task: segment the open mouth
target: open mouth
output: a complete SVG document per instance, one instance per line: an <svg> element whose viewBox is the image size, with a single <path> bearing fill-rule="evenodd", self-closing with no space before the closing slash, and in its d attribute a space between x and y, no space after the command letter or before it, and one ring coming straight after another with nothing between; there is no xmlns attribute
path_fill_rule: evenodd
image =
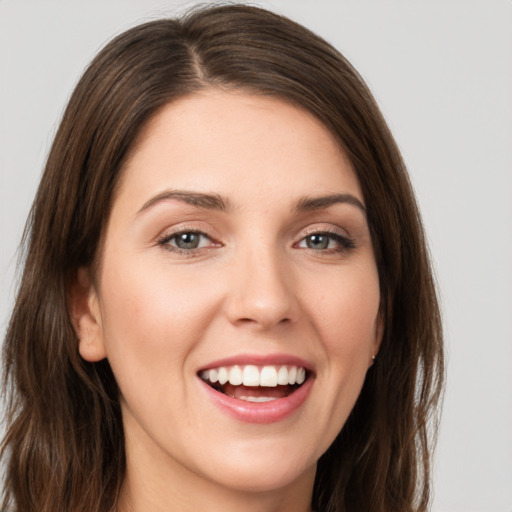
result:
<svg viewBox="0 0 512 512"><path fill-rule="evenodd" d="M239 400L262 403L276 400L287 397L303 385L310 376L310 372L305 367L290 365L267 365L263 366L249 365L235 365L231 366L223 366L216 368L206 369L199 372L199 377L211 387L219 392Z"/></svg>

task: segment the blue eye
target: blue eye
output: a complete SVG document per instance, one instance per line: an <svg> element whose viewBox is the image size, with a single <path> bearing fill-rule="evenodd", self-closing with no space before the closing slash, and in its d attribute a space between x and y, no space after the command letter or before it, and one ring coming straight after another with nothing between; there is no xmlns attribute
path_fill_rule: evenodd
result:
<svg viewBox="0 0 512 512"><path fill-rule="evenodd" d="M191 251L209 246L211 243L211 239L204 233L193 231L185 231L166 236L161 241L160 239L159 244L172 250L176 249L180 251Z"/></svg>
<svg viewBox="0 0 512 512"><path fill-rule="evenodd" d="M197 233L189 232L181 233L172 237L177 247L181 249L195 249L199 247L201 240L201 235Z"/></svg>
<svg viewBox="0 0 512 512"><path fill-rule="evenodd" d="M323 234L316 234L308 236L305 240L307 247L311 249L320 250L328 249L329 245L332 241L331 237Z"/></svg>
<svg viewBox="0 0 512 512"><path fill-rule="evenodd" d="M326 251L330 250L339 251L355 248L354 242L348 238L335 233L318 232L307 236L299 242L298 247L310 249L317 251Z"/></svg>

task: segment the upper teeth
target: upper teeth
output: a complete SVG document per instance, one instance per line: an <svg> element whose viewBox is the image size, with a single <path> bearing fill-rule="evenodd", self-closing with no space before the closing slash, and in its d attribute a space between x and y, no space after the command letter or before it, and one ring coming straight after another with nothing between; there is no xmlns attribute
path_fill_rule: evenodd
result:
<svg viewBox="0 0 512 512"><path fill-rule="evenodd" d="M278 385L286 385L301 384L305 381L306 375L306 371L304 367L290 366L266 366L260 367L253 365L248 365L242 366L237 365L230 367L221 367L205 370L201 374L202 378L212 383L218 382L222 385L228 382L232 385L275 387Z"/></svg>

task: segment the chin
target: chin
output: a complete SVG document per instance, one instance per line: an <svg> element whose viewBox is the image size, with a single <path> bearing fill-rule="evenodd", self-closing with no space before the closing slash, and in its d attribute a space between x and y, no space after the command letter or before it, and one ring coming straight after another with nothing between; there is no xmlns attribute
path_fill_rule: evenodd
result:
<svg viewBox="0 0 512 512"><path fill-rule="evenodd" d="M287 487L299 481L308 481L311 486L315 476L317 460L321 454L322 446L308 454L307 445L304 441L295 443L285 442L260 438L251 440L235 441L228 446L217 446L218 450L213 453L206 454L202 461L204 473L207 479L224 487L242 492L261 493L276 491ZM197 466L196 471L202 470Z"/></svg>
<svg viewBox="0 0 512 512"><path fill-rule="evenodd" d="M314 477L316 472L316 462L309 466L301 466L294 462L281 464L256 463L254 461L243 464L239 464L223 468L212 476L212 480L223 487L229 488L236 491L250 493L269 493L283 489L301 480L308 481L314 481Z"/></svg>

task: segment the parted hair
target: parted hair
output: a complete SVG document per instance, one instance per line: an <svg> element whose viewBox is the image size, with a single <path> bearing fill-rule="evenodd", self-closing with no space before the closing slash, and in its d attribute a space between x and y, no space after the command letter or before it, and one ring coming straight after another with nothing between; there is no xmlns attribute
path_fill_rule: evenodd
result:
<svg viewBox="0 0 512 512"><path fill-rule="evenodd" d="M345 58L327 42L291 20L259 8L242 5L220 5L196 9L179 18L154 20L131 29L112 40L94 59L75 88L57 131L26 227L23 240L24 267L4 344L4 387L7 400L6 433L1 450L5 474L2 510L22 512L112 512L125 472L124 435L116 382L107 359L96 363L85 362L78 353L78 340L69 313L69 293L79 267L94 267L111 206L113 192L123 172L123 164L143 127L165 104L205 88L233 90L282 99L314 114L332 133L353 165L363 192L380 281L381 311L385 326L379 357L369 370L360 397L341 432L318 463L312 507L316 512L423 512L428 509L431 477L431 454L444 373L441 323L435 284L419 212L407 172L395 142L366 84Z"/></svg>

